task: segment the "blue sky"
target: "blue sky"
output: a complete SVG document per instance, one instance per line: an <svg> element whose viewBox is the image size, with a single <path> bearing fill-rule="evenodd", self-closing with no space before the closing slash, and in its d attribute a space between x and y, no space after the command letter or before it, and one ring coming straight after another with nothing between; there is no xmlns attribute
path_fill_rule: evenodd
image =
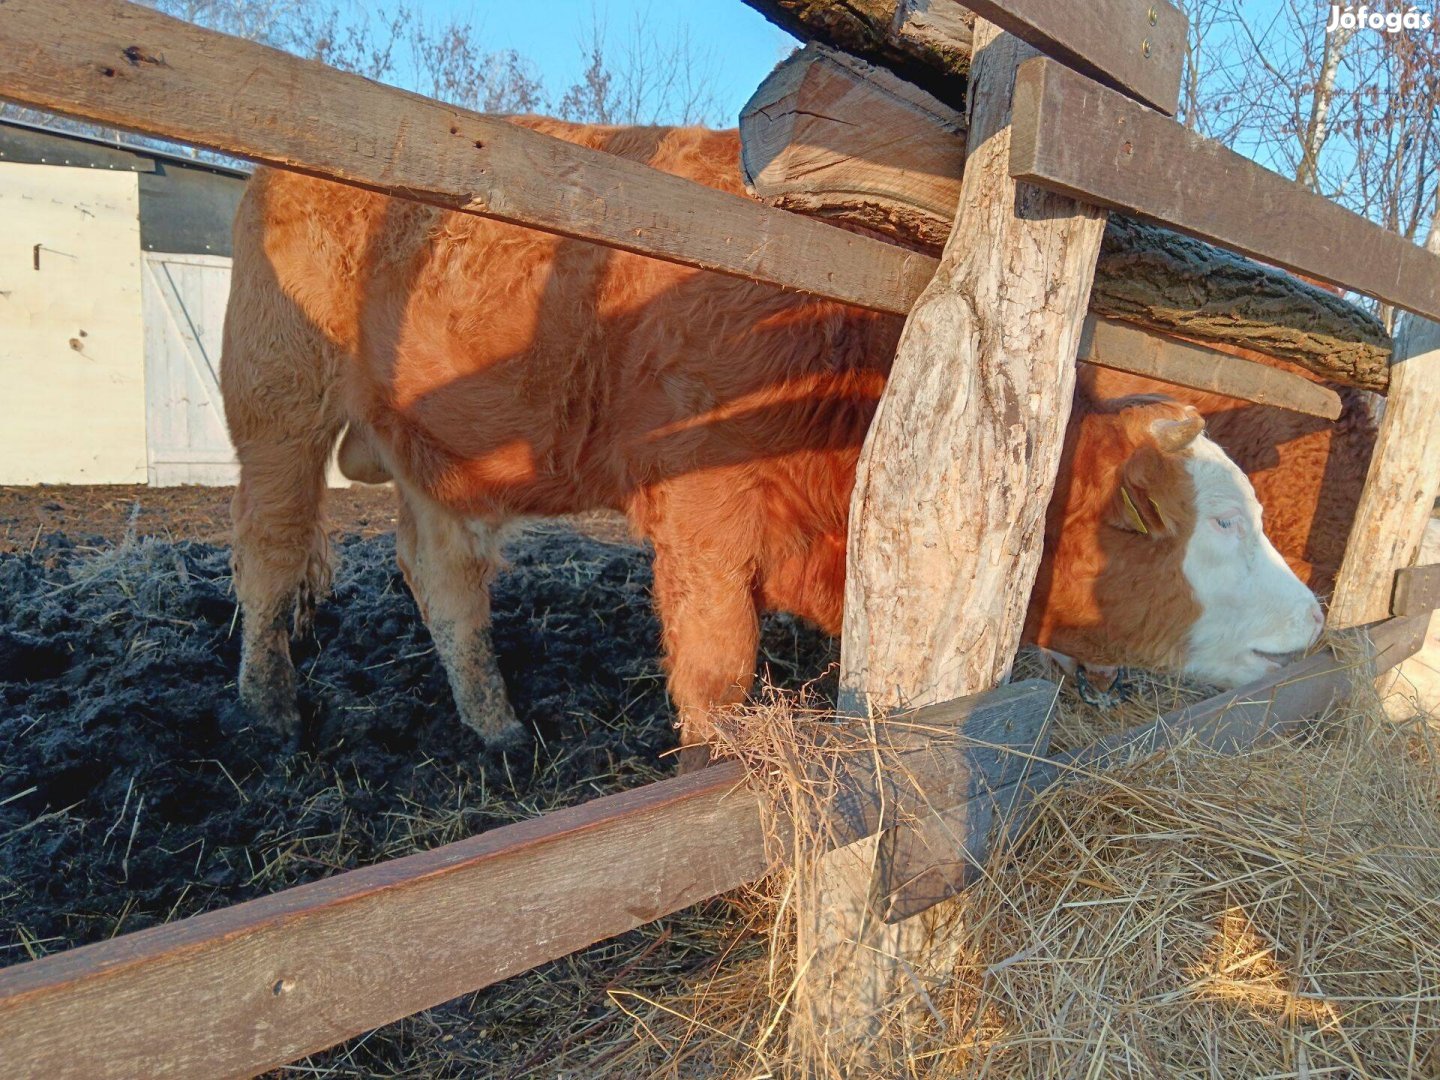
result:
<svg viewBox="0 0 1440 1080"><path fill-rule="evenodd" d="M580 42L596 16L617 39L628 35L637 17L657 41L673 41L687 29L693 44L714 54L715 92L730 123L734 123L741 106L778 61L798 43L739 0L533 0L528 4L509 0L414 0L413 7L429 21L464 20L475 27L487 50L514 49L537 64L551 93L558 95L580 76L582 68Z"/></svg>

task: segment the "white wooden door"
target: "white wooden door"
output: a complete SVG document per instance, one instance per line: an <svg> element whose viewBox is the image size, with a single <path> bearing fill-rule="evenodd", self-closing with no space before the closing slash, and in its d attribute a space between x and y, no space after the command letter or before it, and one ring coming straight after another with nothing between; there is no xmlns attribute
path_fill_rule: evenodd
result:
<svg viewBox="0 0 1440 1080"><path fill-rule="evenodd" d="M232 260L221 256L143 252L142 297L145 332L146 400L149 484L160 486L188 484L229 485L236 483L238 468L225 426L218 379L223 320L229 287Z"/></svg>

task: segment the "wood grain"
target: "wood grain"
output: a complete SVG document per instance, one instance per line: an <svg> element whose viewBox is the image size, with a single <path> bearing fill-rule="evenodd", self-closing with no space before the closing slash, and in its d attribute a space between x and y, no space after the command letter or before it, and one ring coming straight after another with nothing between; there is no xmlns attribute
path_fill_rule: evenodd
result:
<svg viewBox="0 0 1440 1080"><path fill-rule="evenodd" d="M934 268L929 259L587 148L392 88L263 46L200 28L123 0L8 0L0 6L0 97L38 108L179 141L395 195L885 311L904 314Z"/></svg>
<svg viewBox="0 0 1440 1080"><path fill-rule="evenodd" d="M1002 831L1015 836L1024 825L1027 804L1046 787L1069 778L1086 775L1186 742L1224 754L1240 754L1321 714L1348 695L1358 682L1369 680L1403 662L1422 648L1429 614L1389 620L1370 628L1359 658L1339 659L1328 648L1248 685L1176 711L1068 754L1031 763L1025 776L1009 787L994 790L986 800L974 800L937 813L931 828L905 830L883 854L877 884L886 921L900 924L948 898L973 881L993 842Z"/></svg>
<svg viewBox="0 0 1440 1080"><path fill-rule="evenodd" d="M968 151L955 226L937 271L907 320L892 370L862 451L851 506L841 670L842 710L857 715L982 691L1002 682L1012 662L1043 546L1044 511L1053 488L1074 382L1074 358L1104 224L1104 213L1008 178L1010 100L1017 64L1031 49L977 20L970 97ZM792 1049L811 1075L868 1075L882 1017L924 929L887 927L877 917L872 895L874 846L864 842L838 851L819 865L813 887L819 901L797 923L797 978Z"/></svg>
<svg viewBox="0 0 1440 1080"><path fill-rule="evenodd" d="M1059 687L1045 680L1026 680L985 693L891 715L872 725L839 725L836 739L824 756L824 779L837 781L834 793L826 805L825 841L839 847L850 844L889 828L906 834L916 818L928 817L934 809L969 804L977 807L987 805L989 792L1010 787L1027 773L1031 761L1048 749L1048 729Z"/></svg>
<svg viewBox="0 0 1440 1080"><path fill-rule="evenodd" d="M967 0L967 7L1056 60L1169 116L1176 112L1187 43L1188 20L1180 10L1164 0L1089 0L1085 3L1056 3L1052 0Z"/></svg>
<svg viewBox="0 0 1440 1080"><path fill-rule="evenodd" d="M1290 372L1241 359L1200 345L1155 334L1124 323L1091 317L1087 320L1081 336L1078 360L1210 393L1214 393L1328 419L1337 419L1341 411L1340 397L1332 390Z"/></svg>
<svg viewBox="0 0 1440 1080"><path fill-rule="evenodd" d="M13 1075L82 1078L251 1075L523 970L761 876L771 865L759 805L735 762L601 799L426 852L285 891L263 899L0 970L0 1057ZM1015 822L1025 800L1049 783L1191 735L1241 746L1265 723L1287 721L1322 701L1337 663L1320 655L1265 681L1054 761L1038 757L1055 687L1036 680L890 717L875 729L891 766L877 788L873 769L855 764L837 790L834 839L840 841L960 805L965 822L988 824L965 833L978 861L993 822ZM1424 616L1374 627L1378 670L1385 670L1419 648L1426 620ZM867 729L849 733L853 746L870 737Z"/></svg>
<svg viewBox="0 0 1440 1080"><path fill-rule="evenodd" d="M1391 611L1396 616L1422 615L1440 609L1440 563L1419 567L1409 567L1397 571Z"/></svg>
<svg viewBox="0 0 1440 1080"><path fill-rule="evenodd" d="M740 111L741 165L747 188L770 205L822 217L834 206L837 219L864 226L907 242L940 249L948 236L959 197L965 145L964 116L886 70L813 43L780 64Z"/></svg>
<svg viewBox="0 0 1440 1080"><path fill-rule="evenodd" d="M483 986L758 877L767 866L757 800L744 789L741 769L731 764L589 803L439 848L194 918L0 971L0 1057L10 1075L86 1080L252 1075Z"/></svg>
<svg viewBox="0 0 1440 1080"><path fill-rule="evenodd" d="M1440 318L1440 257L1275 173L1050 60L1041 58L1029 62L1017 81L1015 127L1011 166L1012 176L1097 205L1131 213L1228 248L1434 318Z"/></svg>
<svg viewBox="0 0 1440 1080"><path fill-rule="evenodd" d="M742 0L779 27L806 42L814 41L887 68L899 77L958 109L964 109L973 41L974 15L954 0Z"/></svg>
<svg viewBox="0 0 1440 1080"><path fill-rule="evenodd" d="M1338 627L1363 625L1387 617L1391 611L1396 571L1414 565L1440 486L1440 353L1440 323L1409 315L1401 319L1396 341L1396 358L1391 369L1391 384L1375 447L1330 604L1328 623Z"/></svg>

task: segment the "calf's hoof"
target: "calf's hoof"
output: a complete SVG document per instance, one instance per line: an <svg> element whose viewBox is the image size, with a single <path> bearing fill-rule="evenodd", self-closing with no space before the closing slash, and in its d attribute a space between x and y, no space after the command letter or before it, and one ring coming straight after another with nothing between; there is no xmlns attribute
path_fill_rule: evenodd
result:
<svg viewBox="0 0 1440 1080"><path fill-rule="evenodd" d="M512 716L505 723L474 728L488 750L503 754L512 754L528 750L532 742L532 735L529 729Z"/></svg>
<svg viewBox="0 0 1440 1080"><path fill-rule="evenodd" d="M486 688L486 693L471 696L460 713L461 721L480 737L488 750L504 753L513 753L528 748L532 738L529 728L518 720L502 686Z"/></svg>
<svg viewBox="0 0 1440 1080"><path fill-rule="evenodd" d="M240 696L242 705L250 718L257 726L275 731L286 740L292 741L300 736L302 721L294 691L292 687L253 679L247 679L242 676L240 683Z"/></svg>

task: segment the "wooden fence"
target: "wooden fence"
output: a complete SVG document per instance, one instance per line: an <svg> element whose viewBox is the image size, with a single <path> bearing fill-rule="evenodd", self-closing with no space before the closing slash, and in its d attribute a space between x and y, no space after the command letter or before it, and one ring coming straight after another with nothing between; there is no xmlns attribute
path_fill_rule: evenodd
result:
<svg viewBox="0 0 1440 1080"><path fill-rule="evenodd" d="M0 970L0 1057L12 1074L54 1077L251 1075L544 962L752 880L775 865L761 801L732 762L220 911ZM947 302L927 281L954 271L949 248L940 260L286 55L195 27L122 0L3 0L0 4L0 98L188 143L396 195L888 312ZM1414 568L1419 533L1440 483L1440 338L1440 258L1182 129L1173 120L1186 20L1166 3L1106 0L1083 14L1043 0L986 0L971 7L1048 55L1019 61L1008 80L977 74L972 129L1007 133L1004 184L1029 183L1073 198L1077 222L1111 206L1413 311L1390 365L1388 410L1330 618L1340 626L1369 625L1370 675L1414 653L1440 596L1440 567ZM1126 748L1152 748L1182 735L1236 751L1323 711L1352 685L1353 666L1323 652L1259 682L1067 756L1049 756L1043 736L1054 687L1029 682L960 697L881 724L893 769L855 768L842 776L832 810L839 842L910 836L882 871L883 920L899 923L961 887L994 828L1013 825L1036 792L1070 775L1101 769ZM1047 342L1146 375L1335 417L1334 394L1238 359L1219 367L1135 330L1094 319L1081 337L1088 287ZM928 27L969 27L949 0L930 0ZM792 20L795 5L747 0ZM966 184L993 167L971 154ZM997 640L1014 642L1020 629L1002 618ZM839 1042L864 1040L854 1026L836 1026ZM952 731L960 738L915 739L920 729ZM1020 574L1010 585L1023 603L1030 581ZM1003 40L981 23L975 41ZM1053 474L1033 489L1047 497Z"/></svg>

